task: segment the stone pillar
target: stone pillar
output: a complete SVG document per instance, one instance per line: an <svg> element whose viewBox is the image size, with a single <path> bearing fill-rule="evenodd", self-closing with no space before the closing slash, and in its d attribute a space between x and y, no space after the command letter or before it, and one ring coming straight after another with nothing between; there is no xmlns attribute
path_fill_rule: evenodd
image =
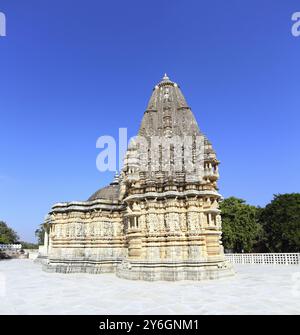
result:
<svg viewBox="0 0 300 335"><path fill-rule="evenodd" d="M49 229L48 236L48 249L47 253L49 254L50 250L51 252L52 247L52 243L53 229L54 226L51 225Z"/></svg>
<svg viewBox="0 0 300 335"><path fill-rule="evenodd" d="M212 224L212 220L211 213L208 213L208 225L211 226Z"/></svg>
<svg viewBox="0 0 300 335"><path fill-rule="evenodd" d="M137 229L137 218L138 217L134 216L134 228Z"/></svg>
<svg viewBox="0 0 300 335"><path fill-rule="evenodd" d="M49 235L47 231L48 230L45 230L44 237L44 249L47 256L48 254L49 238Z"/></svg>
<svg viewBox="0 0 300 335"><path fill-rule="evenodd" d="M129 259L130 258L138 258L141 256L142 252L142 236L141 232L136 229L128 234L127 233L128 252Z"/></svg>

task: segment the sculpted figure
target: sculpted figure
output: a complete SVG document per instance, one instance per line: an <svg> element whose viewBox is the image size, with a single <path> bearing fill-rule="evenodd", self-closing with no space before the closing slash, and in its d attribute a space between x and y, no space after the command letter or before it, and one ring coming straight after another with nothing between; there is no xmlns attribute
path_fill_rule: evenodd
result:
<svg viewBox="0 0 300 335"><path fill-rule="evenodd" d="M59 239L61 237L61 233L62 227L60 223L59 225L57 225L56 237L57 236Z"/></svg>
<svg viewBox="0 0 300 335"><path fill-rule="evenodd" d="M94 223L92 223L94 222L90 223L90 232L89 232L91 236L94 236Z"/></svg>
<svg viewBox="0 0 300 335"><path fill-rule="evenodd" d="M165 225L164 214L159 214L158 217L158 227L161 232L163 232L165 229Z"/></svg>
<svg viewBox="0 0 300 335"><path fill-rule="evenodd" d="M139 220L139 225L140 229L145 230L146 226L146 219L144 214L140 216L138 220Z"/></svg>
<svg viewBox="0 0 300 335"><path fill-rule="evenodd" d="M187 215L188 227L189 231L197 231L198 229L198 218L197 213L191 212L190 211Z"/></svg>
<svg viewBox="0 0 300 335"><path fill-rule="evenodd" d="M75 224L71 224L70 227L70 236L73 237L75 236Z"/></svg>
<svg viewBox="0 0 300 335"><path fill-rule="evenodd" d="M104 222L103 231L104 229L104 236L112 236L113 234L113 227L111 222Z"/></svg>
<svg viewBox="0 0 300 335"><path fill-rule="evenodd" d="M178 213L172 213L172 218L174 229L174 231L178 231L182 230L180 228L179 216Z"/></svg>
<svg viewBox="0 0 300 335"><path fill-rule="evenodd" d="M170 213L167 213L165 216L165 223L166 229L167 231L171 231L172 230L171 223L170 224L171 220Z"/></svg>
<svg viewBox="0 0 300 335"><path fill-rule="evenodd" d="M81 236L83 231L83 228L81 223L77 223L76 226L76 236Z"/></svg>
<svg viewBox="0 0 300 335"><path fill-rule="evenodd" d="M69 229L69 224L66 224L65 231L65 236L68 237L70 236Z"/></svg>
<svg viewBox="0 0 300 335"><path fill-rule="evenodd" d="M157 215L152 213L151 212L148 216L148 229L149 233L154 233L158 231L158 226Z"/></svg>
<svg viewBox="0 0 300 335"><path fill-rule="evenodd" d="M186 213L182 213L179 215L180 219L180 227L181 231L185 232L187 230L186 227Z"/></svg>

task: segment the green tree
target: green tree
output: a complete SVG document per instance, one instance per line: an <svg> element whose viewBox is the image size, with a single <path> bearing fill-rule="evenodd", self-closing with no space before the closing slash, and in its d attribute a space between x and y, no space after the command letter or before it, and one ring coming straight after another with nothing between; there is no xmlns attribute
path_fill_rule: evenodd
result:
<svg viewBox="0 0 300 335"><path fill-rule="evenodd" d="M37 230L36 228L35 235L36 236L38 245L43 245L44 243L44 237L45 229L43 224L41 224Z"/></svg>
<svg viewBox="0 0 300 335"><path fill-rule="evenodd" d="M222 216L222 224L223 236L222 238L224 249L229 249L235 252L251 252L262 236L262 228L258 222L257 217L257 213L258 209L254 206L246 204L245 200L233 197L229 197L220 203L220 207Z"/></svg>
<svg viewBox="0 0 300 335"><path fill-rule="evenodd" d="M264 208L259 212L259 220L261 223L265 233L265 238L267 250L270 252L300 252L300 193L293 193L289 194L281 194L275 195L272 201Z"/></svg>
<svg viewBox="0 0 300 335"><path fill-rule="evenodd" d="M19 236L17 234L13 229L9 228L5 222L1 221L0 222L0 244L6 244L15 243L19 240Z"/></svg>
<svg viewBox="0 0 300 335"><path fill-rule="evenodd" d="M22 246L22 249L38 249L38 244L33 243L29 242L21 241L19 242Z"/></svg>

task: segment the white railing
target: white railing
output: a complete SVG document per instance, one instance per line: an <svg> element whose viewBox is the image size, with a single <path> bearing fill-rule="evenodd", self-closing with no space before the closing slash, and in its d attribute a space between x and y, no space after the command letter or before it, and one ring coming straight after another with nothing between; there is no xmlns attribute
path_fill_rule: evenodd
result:
<svg viewBox="0 0 300 335"><path fill-rule="evenodd" d="M0 244L0 250L19 250L23 247L22 246L21 244Z"/></svg>
<svg viewBox="0 0 300 335"><path fill-rule="evenodd" d="M230 262L234 264L296 264L300 265L300 253L245 253L235 254L225 254L226 259Z"/></svg>

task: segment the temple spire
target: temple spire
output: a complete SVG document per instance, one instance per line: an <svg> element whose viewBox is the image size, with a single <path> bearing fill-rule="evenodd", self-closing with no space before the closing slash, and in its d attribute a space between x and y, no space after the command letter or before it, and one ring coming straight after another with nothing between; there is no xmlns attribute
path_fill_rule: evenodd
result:
<svg viewBox="0 0 300 335"><path fill-rule="evenodd" d="M156 136L161 136L170 131L174 135L179 135L177 136L201 134L194 116L189 107L183 95L179 86L175 82L171 81L166 73L159 83L155 86L148 104L140 128L139 135L147 137Z"/></svg>

